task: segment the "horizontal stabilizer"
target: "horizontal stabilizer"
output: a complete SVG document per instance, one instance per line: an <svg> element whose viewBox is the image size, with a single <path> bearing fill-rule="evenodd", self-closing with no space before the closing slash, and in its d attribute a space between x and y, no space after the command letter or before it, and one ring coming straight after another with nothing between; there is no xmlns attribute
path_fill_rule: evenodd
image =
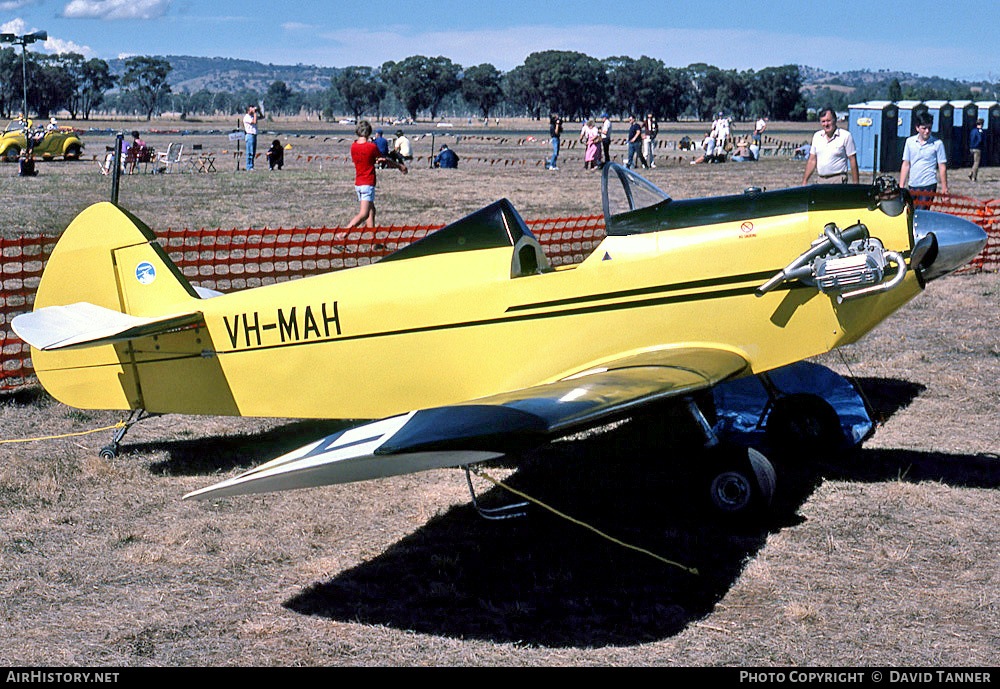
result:
<svg viewBox="0 0 1000 689"><path fill-rule="evenodd" d="M15 317L11 323L12 328L19 337L36 349L49 351L73 347L102 345L164 333L185 326L194 325L204 321L202 313L197 311L153 317L138 317L85 302L61 306L49 306Z"/></svg>

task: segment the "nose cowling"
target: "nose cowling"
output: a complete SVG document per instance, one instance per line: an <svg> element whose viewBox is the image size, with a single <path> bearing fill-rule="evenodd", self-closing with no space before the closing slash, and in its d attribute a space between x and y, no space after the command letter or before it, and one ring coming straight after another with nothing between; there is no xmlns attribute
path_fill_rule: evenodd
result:
<svg viewBox="0 0 1000 689"><path fill-rule="evenodd" d="M987 234L979 225L959 217L944 213L917 209L914 213L914 233L915 247L911 264L917 263L925 279L932 280L947 274L963 266L981 252L987 241Z"/></svg>

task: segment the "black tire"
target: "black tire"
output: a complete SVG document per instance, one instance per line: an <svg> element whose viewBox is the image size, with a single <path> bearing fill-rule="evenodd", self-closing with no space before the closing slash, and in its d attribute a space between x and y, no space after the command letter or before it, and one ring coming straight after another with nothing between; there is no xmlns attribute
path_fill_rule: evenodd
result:
<svg viewBox="0 0 1000 689"><path fill-rule="evenodd" d="M104 447L100 450L99 455L102 459L109 460L116 459L119 453L117 445L112 444Z"/></svg>
<svg viewBox="0 0 1000 689"><path fill-rule="evenodd" d="M831 405L819 396L807 393L796 393L779 398L773 402L765 424L765 433L768 446L784 454L791 452L810 455L821 454L842 448L844 436L839 417Z"/></svg>
<svg viewBox="0 0 1000 689"><path fill-rule="evenodd" d="M3 161L12 163L17 161L20 154L20 147L16 145L12 145L4 151L3 157Z"/></svg>
<svg viewBox="0 0 1000 689"><path fill-rule="evenodd" d="M80 145L72 144L67 149L64 155L64 159L68 161L71 160L79 160L81 153Z"/></svg>
<svg viewBox="0 0 1000 689"><path fill-rule="evenodd" d="M708 503L713 512L727 519L763 513L770 506L776 490L776 475L773 465L763 454L753 448L737 447L725 447L711 452L712 457L707 478Z"/></svg>

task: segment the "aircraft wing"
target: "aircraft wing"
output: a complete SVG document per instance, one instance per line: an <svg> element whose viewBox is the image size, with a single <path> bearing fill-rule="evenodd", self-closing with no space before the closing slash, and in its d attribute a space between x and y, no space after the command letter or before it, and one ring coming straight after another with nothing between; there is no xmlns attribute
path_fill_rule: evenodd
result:
<svg viewBox="0 0 1000 689"><path fill-rule="evenodd" d="M19 337L37 349L49 351L74 347L102 345L166 332L184 326L203 322L204 318L200 310L155 317L138 317L85 302L80 302L63 306L50 306L16 316L10 326Z"/></svg>
<svg viewBox="0 0 1000 689"><path fill-rule="evenodd" d="M618 415L645 404L702 390L749 370L749 361L742 352L710 346L664 348L624 357L558 381L473 400L466 403L409 412L339 432L273 460L232 479L185 495L200 499L336 484L476 463L503 456L507 452L535 444Z"/></svg>

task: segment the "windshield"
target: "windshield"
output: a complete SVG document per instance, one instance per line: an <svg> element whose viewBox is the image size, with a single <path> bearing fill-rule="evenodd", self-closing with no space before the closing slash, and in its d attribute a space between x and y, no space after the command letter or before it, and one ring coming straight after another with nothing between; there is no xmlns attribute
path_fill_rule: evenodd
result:
<svg viewBox="0 0 1000 689"><path fill-rule="evenodd" d="M615 216L635 210L655 205L670 200L669 195L638 174L615 163L608 163L603 167L602 190L602 205L606 225L609 225Z"/></svg>

